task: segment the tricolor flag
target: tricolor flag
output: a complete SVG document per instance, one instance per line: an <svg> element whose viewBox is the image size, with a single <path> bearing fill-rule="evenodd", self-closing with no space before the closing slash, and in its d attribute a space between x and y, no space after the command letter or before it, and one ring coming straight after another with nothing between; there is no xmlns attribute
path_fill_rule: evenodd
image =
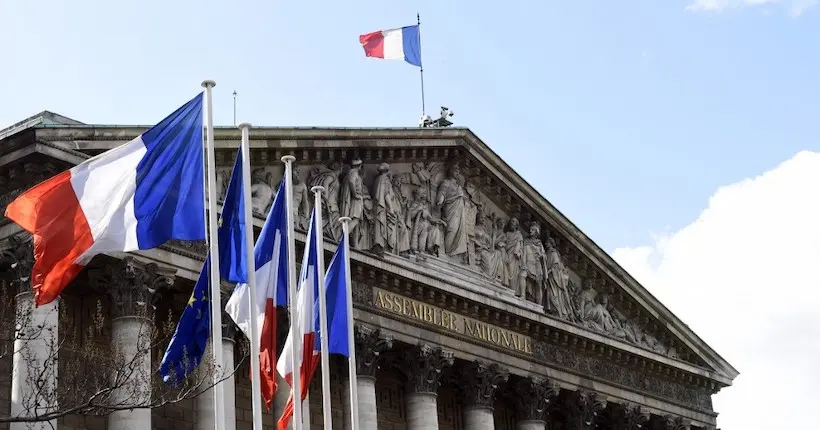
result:
<svg viewBox="0 0 820 430"><path fill-rule="evenodd" d="M37 306L47 304L54 300L94 256L108 252L127 252L154 248L170 240L201 240L205 238L203 167L203 149L202 94L199 94L162 121L132 141L96 156L35 186L21 195L6 208L6 216L33 235L35 260L31 281Z"/></svg>
<svg viewBox="0 0 820 430"><path fill-rule="evenodd" d="M295 347L303 353L298 359L298 370L300 377L301 397L303 401L308 393L309 384L320 361L319 319L317 313L318 306L315 299L319 294L317 258L317 252L321 252L317 246L317 231L322 232L321 228L316 225L315 207L311 216L298 284L297 302L290 313L296 315L297 321L290 321L297 324L296 329L299 344L295 344L294 340L289 334L282 352L283 357L290 357ZM278 422L278 430L286 430L293 413L294 401L292 391L283 412ZM294 371L291 360L280 360L277 365L277 369L290 386L292 384Z"/></svg>
<svg viewBox="0 0 820 430"><path fill-rule="evenodd" d="M256 290L259 320L257 324L260 335L260 363L262 396L269 410L276 390L276 340L277 328L276 307L287 305L288 283L287 239L287 215L285 205L285 187L289 178L283 178L265 223L255 245L254 251ZM251 314L249 306L250 287L245 283L237 285L226 305L225 310L247 338L251 339Z"/></svg>
<svg viewBox="0 0 820 430"><path fill-rule="evenodd" d="M364 49L366 56L371 57L392 60L403 60L415 66L421 67L421 57L419 25L413 25L400 28L373 32L359 36L359 40Z"/></svg>

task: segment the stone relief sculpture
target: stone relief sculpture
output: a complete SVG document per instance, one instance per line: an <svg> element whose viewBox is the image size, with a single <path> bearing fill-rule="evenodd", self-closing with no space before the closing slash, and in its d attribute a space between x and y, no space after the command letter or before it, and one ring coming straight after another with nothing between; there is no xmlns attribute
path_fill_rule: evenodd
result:
<svg viewBox="0 0 820 430"><path fill-rule="evenodd" d="M312 186L323 186L322 207L325 235L336 241L341 235L340 216L350 216L350 245L352 249L379 254L387 253L422 260L429 257L458 264L500 286L522 299L543 307L543 312L565 321L675 358L678 354L643 328L637 318L623 313L611 302L610 297L571 273L553 237L543 237L539 222L530 222L523 226L519 219L501 215L491 201L484 201L480 189L462 176L458 162L414 162L405 170L392 168L386 161L369 167L373 180L368 183L362 160L355 158L347 170L341 161L311 168L303 182L300 168L293 169L295 227L305 229L313 200L309 190ZM252 207L258 215L265 215L274 197L269 174L264 168L252 171ZM228 185L220 182L221 192Z"/></svg>

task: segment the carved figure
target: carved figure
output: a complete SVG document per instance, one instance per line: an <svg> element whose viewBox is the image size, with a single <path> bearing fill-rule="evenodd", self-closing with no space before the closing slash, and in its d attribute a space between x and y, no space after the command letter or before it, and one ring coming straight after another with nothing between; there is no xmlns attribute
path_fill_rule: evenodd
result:
<svg viewBox="0 0 820 430"><path fill-rule="evenodd" d="M410 232L409 243L410 251L415 254L423 252L438 256L443 245L443 238L440 228L446 227L446 223L432 216L426 190L422 188L415 188L413 191L413 199L410 204L405 216L406 224L410 226Z"/></svg>
<svg viewBox="0 0 820 430"><path fill-rule="evenodd" d="M433 175L428 166L427 166L422 162L417 162L412 164L410 176L409 180L412 185L418 188L421 188L425 195L428 202L433 200L433 192L431 182Z"/></svg>
<svg viewBox="0 0 820 430"><path fill-rule="evenodd" d="M357 159L352 162L351 167L341 185L341 215L349 217L353 220L349 224L349 228L350 246L355 249L368 249L368 231L365 217L369 217L370 197L361 177L362 160Z"/></svg>
<svg viewBox="0 0 820 430"><path fill-rule="evenodd" d="M272 203L274 192L271 186L271 174L263 168L253 170L252 175L251 195L252 197L252 209L255 214L266 215L270 205Z"/></svg>
<svg viewBox="0 0 820 430"><path fill-rule="evenodd" d="M216 191L217 201L220 202L224 201L225 196L228 185L229 185L230 175L229 171L222 169L218 169L216 172Z"/></svg>
<svg viewBox="0 0 820 430"><path fill-rule="evenodd" d="M403 191L402 184L406 182L406 176L398 175L392 175L392 183L396 202L394 206L397 212L397 243L393 251L400 255L406 255L410 248L410 226L406 222L405 213L408 207L408 200Z"/></svg>
<svg viewBox="0 0 820 430"><path fill-rule="evenodd" d="M438 187L436 205L441 208L441 218L446 224L444 240L444 250L447 256L457 258L464 262L467 253L468 235L468 222L466 210L467 203L465 191L460 182L460 169L457 163L453 163L449 166L445 179L441 181Z"/></svg>
<svg viewBox="0 0 820 430"><path fill-rule="evenodd" d="M504 262L502 258L503 249L496 247L493 224L481 210L477 215L475 233L472 238L474 245L476 256L477 264L487 276L492 279L500 281L502 276L504 266Z"/></svg>
<svg viewBox="0 0 820 430"><path fill-rule="evenodd" d="M529 229L527 237L524 241L522 256L522 265L519 275L518 288L515 295L526 298L530 294L536 303L543 306L544 302L543 297L544 286L547 272L546 252L540 238L540 225L536 222L529 223Z"/></svg>
<svg viewBox="0 0 820 430"><path fill-rule="evenodd" d="M325 235L334 239L338 239L341 234L341 225L337 222L340 215L339 207L340 193L340 179L342 174L343 164L337 161L326 167L322 166L315 168L310 172L307 182L310 188L316 186L320 186L324 187L325 191L322 195L323 222Z"/></svg>
<svg viewBox="0 0 820 430"><path fill-rule="evenodd" d="M310 206L311 198L306 184L300 178L300 171L298 167L294 165L292 168L293 207L294 227L299 229L306 230L310 211Z"/></svg>
<svg viewBox="0 0 820 430"><path fill-rule="evenodd" d="M377 167L378 173L374 186L373 203L373 225L372 231L373 251L379 253L387 251L397 253L399 242L399 223L401 214L400 201L395 191L388 163L382 163Z"/></svg>
<svg viewBox="0 0 820 430"><path fill-rule="evenodd" d="M571 320L573 315L573 307L569 289L569 272L564 264L560 254L556 248L554 238L548 237L546 247L547 283L547 295L546 312L557 316L562 319Z"/></svg>
<svg viewBox="0 0 820 430"><path fill-rule="evenodd" d="M520 230L519 220L514 217L508 220L505 230L506 238L505 237L506 260L504 276L504 285L508 286L514 291L518 291L519 274L523 249L523 236Z"/></svg>

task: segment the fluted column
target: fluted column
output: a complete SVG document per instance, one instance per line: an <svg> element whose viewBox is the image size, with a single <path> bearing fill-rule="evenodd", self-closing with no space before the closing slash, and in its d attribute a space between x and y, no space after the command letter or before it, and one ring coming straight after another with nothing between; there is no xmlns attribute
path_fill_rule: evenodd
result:
<svg viewBox="0 0 820 430"><path fill-rule="evenodd" d="M563 406L566 413L565 429L569 430L585 430L594 429L599 416L606 406L606 399L596 393L583 390L568 392L564 398Z"/></svg>
<svg viewBox="0 0 820 430"><path fill-rule="evenodd" d="M442 370L452 365L454 361L452 352L443 351L441 348L433 347L428 344L420 344L406 351L402 368L405 372L407 377L406 394L406 400L407 416L406 421L408 430L438 430L437 394Z"/></svg>
<svg viewBox="0 0 820 430"><path fill-rule="evenodd" d="M235 366L234 351L237 328L230 317L223 311L222 320L222 334L221 345L223 349L223 365L220 370L220 374L229 375L221 383L224 388L225 414L225 430L236 430L236 394L234 370ZM214 422L214 392L212 388L205 391L196 397L197 422L196 430L212 430L216 428ZM213 358L209 345L202 364L211 365ZM230 296L229 292L222 291L223 306Z"/></svg>
<svg viewBox="0 0 820 430"><path fill-rule="evenodd" d="M383 353L392 347L392 336L383 334L378 330L367 326L355 325L355 348L357 371L357 378L359 425L360 430L377 430L378 420L376 405L376 373L379 367ZM344 417L344 430L351 430L349 387L350 380L347 378L342 396Z"/></svg>
<svg viewBox="0 0 820 430"><path fill-rule="evenodd" d="M517 417L517 430L545 430L546 426L545 416L548 406L554 402L560 392L559 386L549 379L537 377L519 379L515 384L512 392L515 402Z"/></svg>
<svg viewBox="0 0 820 430"><path fill-rule="evenodd" d="M11 286L16 292L16 319L17 327L13 349L13 369L11 387L11 401L10 410L11 416L30 417L41 416L53 411L58 407L57 401L59 300L36 308L30 280L34 260L32 243L29 235L17 237L11 237L5 245L7 249L2 252L2 266L12 275ZM48 430L57 428L57 420L51 420L37 423L12 423L9 427L13 430Z"/></svg>
<svg viewBox="0 0 820 430"><path fill-rule="evenodd" d="M464 397L463 401L464 421L465 428L479 430L494 430L494 419L493 415L496 389L509 379L509 372L495 364L489 364L479 361L475 361L467 364L461 371L461 380Z"/></svg>
<svg viewBox="0 0 820 430"><path fill-rule="evenodd" d="M162 270L155 264L145 264L131 257L127 257L101 269L93 271L89 274L93 284L100 289L105 288L111 299L112 327L111 331L112 353L118 365L112 376L114 383L111 406L128 409L113 411L108 418L108 428L120 430L151 430L152 372L150 349L152 340L153 323L152 321L153 309L151 302L152 294L159 288L173 285L173 271Z"/></svg>

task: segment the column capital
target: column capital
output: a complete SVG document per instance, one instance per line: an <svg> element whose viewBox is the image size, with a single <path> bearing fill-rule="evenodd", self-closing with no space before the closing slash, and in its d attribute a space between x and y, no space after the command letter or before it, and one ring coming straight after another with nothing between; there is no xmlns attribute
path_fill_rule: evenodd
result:
<svg viewBox="0 0 820 430"><path fill-rule="evenodd" d="M407 377L407 390L416 393L437 393L443 369L452 366L454 359L453 353L425 343L420 343L406 351L402 368Z"/></svg>
<svg viewBox="0 0 820 430"><path fill-rule="evenodd" d="M155 263L144 263L129 256L89 272L89 279L93 288L107 291L111 298L113 318L134 316L141 317L149 317L154 308L152 301L153 293L159 289L173 285L176 270L161 268Z"/></svg>
<svg viewBox="0 0 820 430"><path fill-rule="evenodd" d="M509 371L500 367L498 364L479 361L473 361L466 364L461 370L461 380L464 393L466 397L464 401L465 406L474 408L489 409L493 409L495 400L495 393L499 385L505 383L509 378Z"/></svg>
<svg viewBox="0 0 820 430"><path fill-rule="evenodd" d="M560 388L557 383L547 378L537 377L518 379L513 387L512 394L514 398L516 407L517 415L519 421L544 421L546 412L548 407L557 397L560 393Z"/></svg>
<svg viewBox="0 0 820 430"><path fill-rule="evenodd" d="M356 362L358 376L365 376L374 378L379 367L382 353L393 347L393 340L392 335L386 334L382 334L381 330L372 328L364 325L355 325L354 331Z"/></svg>
<svg viewBox="0 0 820 430"><path fill-rule="evenodd" d="M35 261L33 249L33 241L31 235L27 234L21 234L8 237L5 241L2 252L0 250L0 266L11 275L11 286L15 289L15 293L21 293L32 292L31 287L31 281L32 269Z"/></svg>
<svg viewBox="0 0 820 430"><path fill-rule="evenodd" d="M666 430L690 430L690 424L680 416L672 415L664 415L657 421L658 425L655 426L659 429Z"/></svg>
<svg viewBox="0 0 820 430"><path fill-rule="evenodd" d="M637 404L629 403L622 403L620 404L610 404L607 408L608 418L612 425L615 425L617 428L627 430L637 430L645 428L649 422L650 416L649 411Z"/></svg>
<svg viewBox="0 0 820 430"><path fill-rule="evenodd" d="M576 390L568 393L564 400L564 405L567 412L567 430L585 430L594 428L599 415L604 409L607 403L605 398L597 393L584 390Z"/></svg>

